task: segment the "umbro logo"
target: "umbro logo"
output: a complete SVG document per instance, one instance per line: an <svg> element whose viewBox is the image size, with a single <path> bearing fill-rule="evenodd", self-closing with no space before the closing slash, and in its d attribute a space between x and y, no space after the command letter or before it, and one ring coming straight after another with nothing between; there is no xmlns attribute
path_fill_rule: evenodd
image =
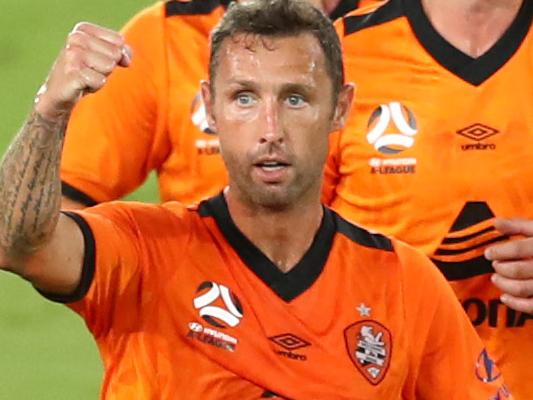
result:
<svg viewBox="0 0 533 400"><path fill-rule="evenodd" d="M496 129L480 123L476 123L462 129L456 131L457 134L465 137L476 142L477 143L464 144L460 147L465 151L472 150L496 150L496 144L484 143L480 143L483 141L499 133L500 132Z"/></svg>
<svg viewBox="0 0 533 400"><path fill-rule="evenodd" d="M458 130L457 134L461 135L473 140L477 141L481 141L500 132L498 130L479 123L474 124L469 126L465 128Z"/></svg>
<svg viewBox="0 0 533 400"><path fill-rule="evenodd" d="M286 333L270 337L269 339L285 350L277 350L276 353L281 356L294 360L304 361L307 360L307 356L305 355L294 353L294 351L306 347L310 346L312 344L294 334Z"/></svg>
<svg viewBox="0 0 533 400"><path fill-rule="evenodd" d="M275 336L268 338L277 344L282 347L288 350L294 350L309 346L311 344L295 335L291 334L283 334Z"/></svg>

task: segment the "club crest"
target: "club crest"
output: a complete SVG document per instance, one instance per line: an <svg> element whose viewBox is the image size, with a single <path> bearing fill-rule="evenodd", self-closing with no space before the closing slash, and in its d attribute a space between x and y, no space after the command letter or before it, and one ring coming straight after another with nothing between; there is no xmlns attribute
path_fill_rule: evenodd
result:
<svg viewBox="0 0 533 400"><path fill-rule="evenodd" d="M363 320L351 325L344 330L345 342L348 353L352 361L356 367L371 384L377 385L384 379L390 363L392 350L392 338L389 330L377 321L369 320Z"/></svg>

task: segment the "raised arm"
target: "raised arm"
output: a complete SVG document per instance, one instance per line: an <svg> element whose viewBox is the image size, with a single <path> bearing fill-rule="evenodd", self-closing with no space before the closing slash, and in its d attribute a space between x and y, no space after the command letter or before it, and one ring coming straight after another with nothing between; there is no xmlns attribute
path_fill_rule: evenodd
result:
<svg viewBox="0 0 533 400"><path fill-rule="evenodd" d="M121 32L135 56L129 68L120 68L113 73L103 89L93 96L85 96L74 108L68 123L62 157L61 174L63 185L63 209L84 208L91 205L121 198L141 185L150 171L157 169L168 156L170 151L165 118L161 118L167 107L168 93L166 51L168 42L164 12L164 5L157 4L141 11L127 23ZM178 22L179 29L173 33L183 31L188 23ZM187 45L183 43L185 54ZM189 118L188 112L182 116Z"/></svg>
<svg viewBox="0 0 533 400"><path fill-rule="evenodd" d="M43 291L64 294L74 290L79 282L84 248L83 237L77 225L67 216L60 214L61 190L59 170L65 127L72 107L83 94L93 92L105 85L106 77L118 66L129 66L130 56L122 38L118 33L87 23L80 23L70 33L65 47L60 53L45 83L39 92L30 115L4 156L0 168L0 268L21 275Z"/></svg>

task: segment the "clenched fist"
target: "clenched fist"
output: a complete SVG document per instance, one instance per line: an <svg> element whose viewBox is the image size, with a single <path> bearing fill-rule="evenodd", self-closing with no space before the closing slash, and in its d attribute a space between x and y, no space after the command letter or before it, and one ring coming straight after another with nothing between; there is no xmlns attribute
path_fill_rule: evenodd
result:
<svg viewBox="0 0 533 400"><path fill-rule="evenodd" d="M69 35L65 46L60 53L51 70L45 84L41 88L37 96L35 109L42 117L51 120L70 112L78 100L83 94L97 91L105 85L107 78L117 66L128 67L131 61L131 51L120 34L111 30L90 23L84 22L76 25Z"/></svg>

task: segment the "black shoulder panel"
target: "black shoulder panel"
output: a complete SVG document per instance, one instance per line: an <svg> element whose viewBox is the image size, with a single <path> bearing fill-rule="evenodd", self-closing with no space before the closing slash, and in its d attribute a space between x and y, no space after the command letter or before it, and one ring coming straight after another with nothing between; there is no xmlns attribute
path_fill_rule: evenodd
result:
<svg viewBox="0 0 533 400"><path fill-rule="evenodd" d="M363 29L385 23L400 17L404 15L403 9L400 0L389 0L388 2L378 8L374 11L367 14L361 15L348 16L344 18L344 31L346 36Z"/></svg>
<svg viewBox="0 0 533 400"><path fill-rule="evenodd" d="M165 7L167 17L178 15L205 15L209 14L222 5L227 5L228 1L218 0L193 0L186 2L172 0L166 2Z"/></svg>
<svg viewBox="0 0 533 400"><path fill-rule="evenodd" d="M335 217L336 229L337 231L360 245L385 251L393 251L393 246L390 239L381 234L375 234L370 232L347 221L334 212Z"/></svg>
<svg viewBox="0 0 533 400"><path fill-rule="evenodd" d="M359 0L341 0L335 8L329 15L331 20L334 21L337 19L342 17L351 11L357 9L359 6Z"/></svg>

